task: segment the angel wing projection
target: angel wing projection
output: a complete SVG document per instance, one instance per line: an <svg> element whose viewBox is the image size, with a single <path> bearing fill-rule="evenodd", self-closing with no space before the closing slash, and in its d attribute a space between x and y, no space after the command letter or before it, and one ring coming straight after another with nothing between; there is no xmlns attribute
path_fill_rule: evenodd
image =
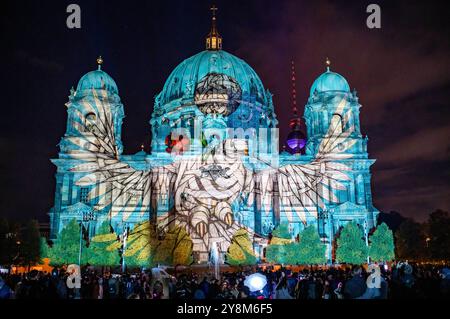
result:
<svg viewBox="0 0 450 319"><path fill-rule="evenodd" d="M208 153L197 156L183 155L177 156L171 164L152 168L148 170L138 170L120 160L114 137L114 127L108 99L92 90L93 99L83 103L78 115L81 120L76 127L80 136L72 138L71 142L83 149L83 163L72 168L73 172L86 172L84 176L77 181L77 185L92 185L89 197L98 204L97 209L107 211L112 219L115 215L125 221L133 214L142 215L150 209L155 213L160 202L165 202L169 208L166 213L158 216L158 226L163 229L174 223L181 226L185 226L192 238L203 243L204 250L208 251L211 242L224 242L229 244L235 231L244 226L252 233L254 229L247 227L239 216L241 212L240 207L256 207L256 213L269 214L273 209L274 200L278 200L287 219L298 218L305 223L309 213L316 217L317 211L308 207L323 207L329 203L337 202L335 191L345 189L344 181L349 179L346 173L350 169L343 160L352 156L347 151L356 141L350 138L354 128L348 125L351 111L345 107L347 102L345 98L340 101L335 112L342 120L331 124L327 134L318 145L315 158L308 164L293 164L255 171L244 165L243 158L247 147L243 140L231 139L226 140L213 149L206 148ZM97 114L91 119L85 114Z"/></svg>
<svg viewBox="0 0 450 319"><path fill-rule="evenodd" d="M72 172L89 172L76 182L77 185L94 185L89 194L90 201L98 203L97 210L108 210L111 218L118 214L122 214L125 221L132 212L145 213L145 204L150 201L151 184L152 180L151 171L136 170L126 163L120 161L114 133L114 125L111 112L111 106L106 95L99 95L96 90L92 90L92 99L83 101L76 115L78 119L85 119L84 123L77 122L74 126L78 133L78 137L72 137L68 140L86 152L81 155L84 162L72 168ZM121 211L113 210L115 206L129 207L127 211ZM86 114L95 114L95 117L87 117ZM139 201L132 201L132 197L139 198ZM80 157L78 154L72 154L74 158Z"/></svg>
<svg viewBox="0 0 450 319"><path fill-rule="evenodd" d="M260 187L256 192L261 194L261 213L269 214L272 209L274 196L277 194L285 216L290 221L297 217L305 224L308 213L317 218L317 206L324 210L326 205L340 202L336 195L338 190L346 190L346 185L342 182L351 179L346 173L352 169L343 161L354 156L347 151L356 143L355 139L349 138L354 131L354 125L348 125L351 117L351 109L345 108L347 101L344 97L339 103L333 115L340 120L331 123L327 133L318 146L315 157L309 164L290 164L271 170L264 170L256 174L256 187ZM274 189L275 185L279 189Z"/></svg>

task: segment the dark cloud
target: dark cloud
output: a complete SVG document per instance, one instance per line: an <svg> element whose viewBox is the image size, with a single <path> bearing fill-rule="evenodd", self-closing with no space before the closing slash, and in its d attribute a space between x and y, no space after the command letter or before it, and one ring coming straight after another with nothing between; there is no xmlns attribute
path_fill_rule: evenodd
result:
<svg viewBox="0 0 450 319"><path fill-rule="evenodd" d="M431 212L433 207L449 207L450 203L450 191L446 188L440 188L433 185L431 186L425 186L420 188L416 188L412 190L406 189L402 189L394 190L384 196L383 197L383 205L386 210L395 210L400 207L403 215L414 218L419 221L425 221L428 215L424 214L417 214L417 211L426 209L427 208L432 209L427 212Z"/></svg>
<svg viewBox="0 0 450 319"><path fill-rule="evenodd" d="M396 142L394 141L384 149L382 149L378 156L382 158L384 162L392 163L393 166L400 167L406 163L419 160L433 163L432 162L448 159L450 158L450 143L449 139L450 135L450 125L448 126L428 128L407 136Z"/></svg>
<svg viewBox="0 0 450 319"><path fill-rule="evenodd" d="M33 67L45 70L45 71L58 73L63 71L63 69L64 69L62 65L56 62L48 60L47 59L34 56L28 52L27 52L23 50L17 50L14 55L19 61L19 63L25 63Z"/></svg>
<svg viewBox="0 0 450 319"><path fill-rule="evenodd" d="M448 11L448 6L437 2L435 6L412 2L380 2L382 10L382 30L369 30L365 25L367 2L322 2L286 2L278 8L279 19L267 21L272 27L255 32L241 32L239 54L252 62L254 67L263 77L265 83L275 94L274 99L280 121L282 139L286 136L288 130L283 129L289 118L289 61L293 58L297 65L298 95L305 104L309 93L310 85L324 69L323 61L327 55L332 61L332 69L346 77L351 87L356 88L362 105L361 114L362 129L369 137L369 154L378 161L372 168L373 176L374 201L378 208L384 210L395 209L422 220L434 208L450 209L448 192L450 179L449 170L438 163L450 163L450 109L448 105L450 82L450 42L448 35L450 23L441 17L440 12Z"/></svg>

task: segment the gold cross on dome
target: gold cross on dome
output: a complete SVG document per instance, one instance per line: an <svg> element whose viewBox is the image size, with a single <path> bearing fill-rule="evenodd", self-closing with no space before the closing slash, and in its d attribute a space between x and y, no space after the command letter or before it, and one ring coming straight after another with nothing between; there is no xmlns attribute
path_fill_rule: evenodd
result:
<svg viewBox="0 0 450 319"><path fill-rule="evenodd" d="M212 11L213 15L214 18L217 10L218 12L218 9L215 5L211 5L213 6L209 9Z"/></svg>

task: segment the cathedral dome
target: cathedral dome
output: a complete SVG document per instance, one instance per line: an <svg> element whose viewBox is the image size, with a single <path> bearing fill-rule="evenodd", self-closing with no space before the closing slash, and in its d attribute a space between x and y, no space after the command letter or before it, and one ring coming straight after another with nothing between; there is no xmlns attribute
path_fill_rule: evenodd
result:
<svg viewBox="0 0 450 319"><path fill-rule="evenodd" d="M103 89L115 94L118 94L118 88L114 80L105 72L101 70L101 65L103 61L101 58L97 59L98 66L98 70L91 71L84 75L80 80L77 87L77 91L80 92L87 90L96 89Z"/></svg>
<svg viewBox="0 0 450 319"><path fill-rule="evenodd" d="M181 98L193 99L202 112L211 113L219 113L227 115L233 112L241 101L251 97L264 106L267 101L264 87L259 77L256 73L246 62L231 54L222 50L205 50L185 60L175 68L167 80L162 91L159 96L160 106L164 106ZM211 110L211 105L207 108L203 104L219 104L221 99L229 98L227 110L223 110L216 105ZM178 101L174 103L178 106L180 104Z"/></svg>
<svg viewBox="0 0 450 319"><path fill-rule="evenodd" d="M315 92L319 93L332 91L339 92L350 92L350 88L348 82L344 77L337 73L330 71L330 62L327 58L327 71L318 77L314 82L310 90L310 96L313 96Z"/></svg>

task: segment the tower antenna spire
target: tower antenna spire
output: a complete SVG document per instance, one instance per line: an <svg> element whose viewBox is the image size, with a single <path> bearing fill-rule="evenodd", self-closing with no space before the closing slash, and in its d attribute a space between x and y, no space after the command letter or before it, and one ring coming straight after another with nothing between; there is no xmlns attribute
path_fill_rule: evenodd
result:
<svg viewBox="0 0 450 319"><path fill-rule="evenodd" d="M301 129L301 120L299 116L297 105L296 86L296 79L295 64L293 60L291 60L291 81L292 89L291 87L292 99L292 108L293 116L289 123L291 130L287 137L285 146L289 153L294 154L301 154L303 149L306 144L306 138Z"/></svg>
<svg viewBox="0 0 450 319"><path fill-rule="evenodd" d="M212 5L210 9L212 13L212 19L211 30L207 37L206 38L206 49L209 50L221 50L222 48L222 38L218 32L216 23L217 19L216 17L216 13L219 9L214 5Z"/></svg>
<svg viewBox="0 0 450 319"><path fill-rule="evenodd" d="M291 90L292 108L293 116L290 122L290 126L293 128L299 126L300 124L299 114L298 114L296 90L296 77L295 64L293 60L291 60Z"/></svg>
<svg viewBox="0 0 450 319"><path fill-rule="evenodd" d="M291 74L292 92L292 107L294 115L295 116L299 115L298 114L297 106L296 93L296 79L295 64L293 60L291 60Z"/></svg>

